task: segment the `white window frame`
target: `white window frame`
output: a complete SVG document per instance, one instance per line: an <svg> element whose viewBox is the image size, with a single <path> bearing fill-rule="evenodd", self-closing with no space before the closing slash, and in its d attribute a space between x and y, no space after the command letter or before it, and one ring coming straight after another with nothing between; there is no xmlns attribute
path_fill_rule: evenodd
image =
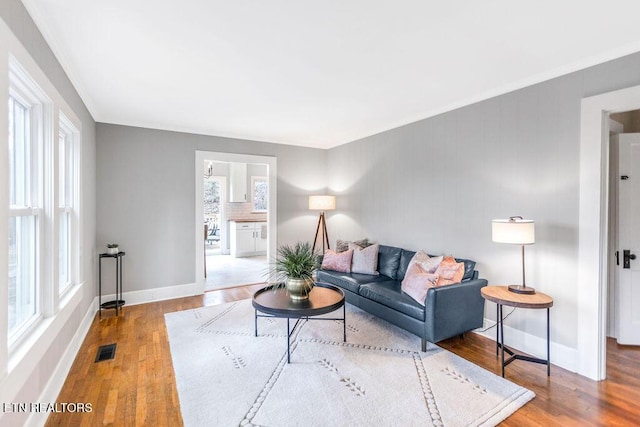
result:
<svg viewBox="0 0 640 427"><path fill-rule="evenodd" d="M63 299L65 295L78 281L79 246L78 219L78 203L79 183L77 178L79 160L78 156L79 148L80 133L77 128L63 112L59 110L58 129L58 135L56 147L56 164L55 182L56 194L55 203L56 207L55 224L56 233L54 254L56 259L54 263L56 283L59 297ZM62 239L60 225L60 219L61 215L69 215L67 234L67 244L68 248L67 259L67 280L63 283L60 276L60 253L59 248ZM64 139L65 151L61 153L61 139ZM64 193L64 200L61 199Z"/></svg>
<svg viewBox="0 0 640 427"><path fill-rule="evenodd" d="M263 181L267 183L267 187L269 184L269 178L265 176L251 176L251 194L252 212L261 213L266 213L269 208L268 202L269 204L269 198L267 194L267 209L256 209L255 202L255 189L256 181Z"/></svg>
<svg viewBox="0 0 640 427"><path fill-rule="evenodd" d="M47 138L50 134L51 118L51 101L47 95L16 60L10 57L9 66L9 97L28 109L29 117L29 148L30 152L29 191L29 199L21 206L9 204L8 211L9 218L26 217L32 217L35 224L35 237L34 270L35 288L34 313L13 330L7 330L8 347L10 351L35 329L42 318L47 307L44 300L49 294L45 288L43 279L46 268L46 259L44 252L46 241L46 213L44 208L46 204L47 193L43 180L47 162L45 145Z"/></svg>

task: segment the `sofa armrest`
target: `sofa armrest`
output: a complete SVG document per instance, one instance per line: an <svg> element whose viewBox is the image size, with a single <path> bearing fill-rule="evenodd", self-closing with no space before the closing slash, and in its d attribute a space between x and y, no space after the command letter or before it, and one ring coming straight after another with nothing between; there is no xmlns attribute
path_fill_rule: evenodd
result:
<svg viewBox="0 0 640 427"><path fill-rule="evenodd" d="M475 279L465 282L430 288L425 299L425 332L427 340L434 343L483 326L484 310L484 300L480 291L488 282L484 279Z"/></svg>

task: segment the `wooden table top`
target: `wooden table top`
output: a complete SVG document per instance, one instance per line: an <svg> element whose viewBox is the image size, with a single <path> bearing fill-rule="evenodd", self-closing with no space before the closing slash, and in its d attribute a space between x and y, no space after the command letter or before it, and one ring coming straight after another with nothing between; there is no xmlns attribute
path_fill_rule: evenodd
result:
<svg viewBox="0 0 640 427"><path fill-rule="evenodd" d="M487 286L482 288L481 289L481 293L484 298L495 303L515 307L539 309L553 307L553 298L545 293L537 292L534 294L521 294L509 291L508 286Z"/></svg>
<svg viewBox="0 0 640 427"><path fill-rule="evenodd" d="M344 291L337 287L326 283L315 283L309 294L309 299L298 301L291 300L287 291L283 288L275 286L267 286L257 291L254 295L252 302L253 307L264 313L279 317L300 318L298 317L317 316L331 312L343 306L345 301L345 296Z"/></svg>

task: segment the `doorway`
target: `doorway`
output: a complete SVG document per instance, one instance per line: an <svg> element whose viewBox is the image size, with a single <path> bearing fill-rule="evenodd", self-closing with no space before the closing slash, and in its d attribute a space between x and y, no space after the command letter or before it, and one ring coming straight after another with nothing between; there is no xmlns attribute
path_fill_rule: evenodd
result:
<svg viewBox="0 0 640 427"><path fill-rule="evenodd" d="M609 260L607 335L623 345L640 345L640 324L637 314L640 303L636 290L638 285L640 266L638 261L634 261L640 242L636 220L638 213L638 176L637 172L640 168L638 156L640 152L640 109L623 112L611 113L609 119Z"/></svg>
<svg viewBox="0 0 640 427"><path fill-rule="evenodd" d="M277 231L276 180L276 159L272 157L197 151L196 156L196 282L202 292L263 282L271 254L275 252ZM203 223L205 232L203 241Z"/></svg>
<svg viewBox="0 0 640 427"><path fill-rule="evenodd" d="M205 170L203 188L204 225L205 229L205 291L217 290L242 285L262 283L268 266L266 255L268 238L268 227L266 222L268 211L268 165L260 163L232 162L206 160L203 165Z"/></svg>
<svg viewBox="0 0 640 427"><path fill-rule="evenodd" d="M609 128L608 117L610 113L629 111L640 108L640 85L624 89L584 98L581 102L581 112L579 192L578 264L577 275L579 290L576 300L576 306L578 310L578 324L577 373L595 380L606 379L606 371L608 286L610 265L609 219Z"/></svg>

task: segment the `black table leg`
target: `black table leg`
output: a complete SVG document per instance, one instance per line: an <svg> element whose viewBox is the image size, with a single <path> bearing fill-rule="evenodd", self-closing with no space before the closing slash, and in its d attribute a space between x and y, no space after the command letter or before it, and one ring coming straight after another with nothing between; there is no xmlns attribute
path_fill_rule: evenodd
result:
<svg viewBox="0 0 640 427"><path fill-rule="evenodd" d="M99 260L99 318L101 319L102 306L101 299L101 293L102 295L101 286L101 269L102 257L100 257Z"/></svg>
<svg viewBox="0 0 640 427"><path fill-rule="evenodd" d="M503 319L502 317L503 313L503 309L501 304L498 304L499 315L498 320L499 318L500 339L501 355L502 377L506 376L505 375L505 371L504 348L504 342Z"/></svg>
<svg viewBox="0 0 640 427"><path fill-rule="evenodd" d="M287 318L287 363L290 363L290 320L291 319Z"/></svg>
<svg viewBox="0 0 640 427"><path fill-rule="evenodd" d="M257 320L258 316L257 314L257 310L254 309L254 336L256 337L258 336L257 329Z"/></svg>
<svg viewBox="0 0 640 427"><path fill-rule="evenodd" d="M547 311L547 375L550 376L550 309L548 306Z"/></svg>
<svg viewBox="0 0 640 427"><path fill-rule="evenodd" d="M343 341L346 342L346 304L344 304L343 307Z"/></svg>
<svg viewBox="0 0 640 427"><path fill-rule="evenodd" d="M117 258L119 261L119 284L118 282L119 288L119 297L117 306L121 303L119 302L123 300L123 284L122 280L123 272L123 260L121 255Z"/></svg>
<svg viewBox="0 0 640 427"><path fill-rule="evenodd" d="M496 356L500 355L499 354L500 342L500 330L499 326L500 321L499 314L499 306L500 305L496 304L496 323L497 321L496 330Z"/></svg>
<svg viewBox="0 0 640 427"><path fill-rule="evenodd" d="M118 256L115 257L116 267L116 291L115 300L116 298L115 305L115 313L116 317L118 316L119 304L119 286L120 268L120 264Z"/></svg>

